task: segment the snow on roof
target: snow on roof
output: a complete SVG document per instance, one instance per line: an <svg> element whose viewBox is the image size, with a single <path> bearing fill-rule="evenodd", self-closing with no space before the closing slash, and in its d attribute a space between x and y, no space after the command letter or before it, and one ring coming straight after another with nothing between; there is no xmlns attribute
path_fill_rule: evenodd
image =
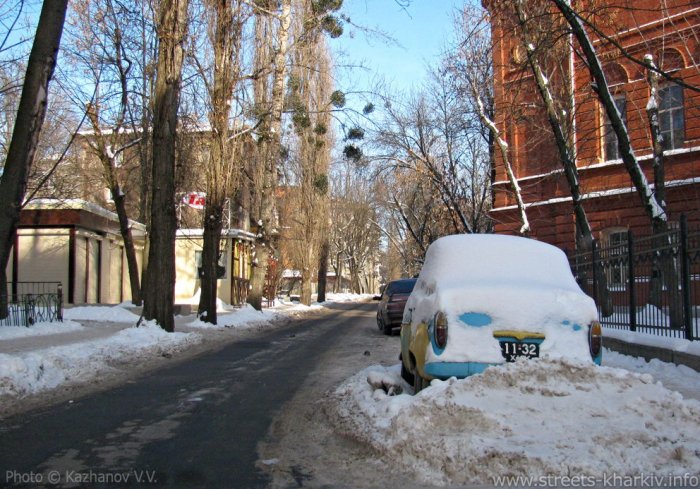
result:
<svg viewBox="0 0 700 489"><path fill-rule="evenodd" d="M449 283L464 284L481 284L499 282L511 283L516 282L539 283L566 289L580 291L570 271L567 258L561 250L549 244L531 239L506 235L465 234L448 236L439 239L430 245L419 278L425 283L439 283L444 286Z"/></svg>
<svg viewBox="0 0 700 489"><path fill-rule="evenodd" d="M222 237L227 238L236 238L253 241L258 237L255 234L241 229L233 228L222 230ZM177 230L176 235L178 237L184 237L195 238L202 237L204 230L201 228L183 228Z"/></svg>
<svg viewBox="0 0 700 489"><path fill-rule="evenodd" d="M117 214L106 209L96 204L80 199L55 199L45 198L43 199L34 199L24 205L23 209L32 210L50 210L54 209L61 210L83 210L100 216L115 222L119 220ZM129 223L136 229L142 231L146 230L145 224L129 219Z"/></svg>
<svg viewBox="0 0 700 489"><path fill-rule="evenodd" d="M636 193L638 191L633 187L624 187L591 192L583 194L581 198L585 200L589 199ZM527 203L524 205L527 208L565 202L571 202L573 197L563 197L553 198L542 201ZM665 183L666 188L678 187L700 183L700 177L693 177L685 179L672 180ZM510 205L491 209L491 212L496 212L517 209L517 205ZM650 184L648 188L655 189L654 184Z"/></svg>

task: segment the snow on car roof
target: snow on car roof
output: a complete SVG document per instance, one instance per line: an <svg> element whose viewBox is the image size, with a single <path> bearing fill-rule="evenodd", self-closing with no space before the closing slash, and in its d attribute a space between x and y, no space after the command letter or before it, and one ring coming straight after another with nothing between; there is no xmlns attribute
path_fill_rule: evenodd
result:
<svg viewBox="0 0 700 489"><path fill-rule="evenodd" d="M524 282L556 287L561 289L580 290L571 273L566 256L562 251L551 245L531 239L506 235L464 234L442 237L430 245L419 279L424 282L425 286L432 287L436 283L447 285L457 282L461 284L498 284L499 282L518 283Z"/></svg>

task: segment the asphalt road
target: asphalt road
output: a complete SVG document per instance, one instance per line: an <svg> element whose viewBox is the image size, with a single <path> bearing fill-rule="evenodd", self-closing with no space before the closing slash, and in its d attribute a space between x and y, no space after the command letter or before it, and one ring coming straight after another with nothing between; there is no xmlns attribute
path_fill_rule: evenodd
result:
<svg viewBox="0 0 700 489"><path fill-rule="evenodd" d="M234 342L221 349L146 375L119 387L59 405L7 419L0 424L0 485L12 487L123 487L254 488L268 486L268 476L256 469L256 444L265 437L271 422L285 402L293 397L310 372L319 367L317 363L357 325L360 316L366 325L377 304L355 304L337 305L338 313L294 322L288 326L262 333L254 338Z"/></svg>

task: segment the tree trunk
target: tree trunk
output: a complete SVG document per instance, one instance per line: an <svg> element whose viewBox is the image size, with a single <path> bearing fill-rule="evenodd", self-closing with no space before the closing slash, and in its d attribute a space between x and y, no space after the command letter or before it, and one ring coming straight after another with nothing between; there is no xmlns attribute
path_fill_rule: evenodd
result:
<svg viewBox="0 0 700 489"><path fill-rule="evenodd" d="M670 324L672 328L680 329L684 327L682 303L679 299L679 279L671 243L667 220L652 220L653 235L659 235L654 241L654 247L659 250L654 256L650 288L649 303L659 308L663 308L663 290L665 284L669 300L669 312ZM660 128L658 84L659 74L652 68L656 68L651 55L646 55L645 60L649 66L647 70L647 79L650 89L650 96L646 108L649 123L653 153L654 189L654 198L659 206L666 212L665 191L665 167L664 162L663 139Z"/></svg>
<svg viewBox="0 0 700 489"><path fill-rule="evenodd" d="M592 250L593 236L592 229L583 205L576 160L576 152L570 132L565 129L565 122L561 118L556 108L549 81L542 71L540 62L535 51L535 44L530 35L527 15L523 8L523 0L519 0L515 3L523 38L522 40L527 54L527 60L533 74L538 91L545 106L547 118L555 140L560 161L562 165L572 199L575 222L575 229L577 246L580 252L588 252ZM603 316L607 317L613 314L612 298L608 292L606 275L601 273L596 279L599 286L596 296L601 307ZM572 107L568 110L572 117L574 113Z"/></svg>
<svg viewBox="0 0 700 489"><path fill-rule="evenodd" d="M330 246L328 238L326 236L321 246L318 271L318 281L317 302L321 303L326 301L327 276L328 272L329 250Z"/></svg>
<svg viewBox="0 0 700 489"><path fill-rule="evenodd" d="M529 234L531 230L524 203L522 197L521 189L511 165L506 141L501 138L500 132L494 122L488 116L476 86L470 78L469 83L472 96L475 100L478 115L483 124L489 129L489 154L492 162L495 160L494 143L498 146L504 165L508 179L514 193L520 217L521 225L519 233L525 236Z"/></svg>
<svg viewBox="0 0 700 489"><path fill-rule="evenodd" d="M222 215L223 217L223 207L207 202L205 212L202 258L200 278L201 282L201 290L198 314L201 320L213 324L217 324L217 293L219 260L221 251L220 250L221 235L223 226Z"/></svg>
<svg viewBox="0 0 700 489"><path fill-rule="evenodd" d="M125 198L119 187L111 189L112 196L114 203L120 226L120 232L124 245L126 257L133 305L138 306L142 305L141 291L138 266L133 238L125 206Z"/></svg>
<svg viewBox="0 0 700 489"><path fill-rule="evenodd" d="M262 310L263 304L263 295L265 291L267 266L262 266L261 263L267 263L270 256L270 252L268 247L258 245L255 250L255 258L253 264L253 271L250 283L251 288L249 292L247 302L257 310Z"/></svg>
<svg viewBox="0 0 700 489"><path fill-rule="evenodd" d="M21 207L26 191L27 176L33 161L46 111L49 84L54 72L63 29L68 0L54 0L43 2L37 29L29 58L13 132L0 184L0 319L7 317L7 282L6 271L15 235Z"/></svg>
<svg viewBox="0 0 700 489"><path fill-rule="evenodd" d="M609 89L602 66L598 57L594 46L576 13L572 8L569 0L551 0L564 16L568 23L581 48L590 73L594 81L594 88L605 110L618 142L621 158L640 198L644 209L651 221L667 221L666 213L658 204L654 198L651 189L631 146L629 135Z"/></svg>
<svg viewBox="0 0 700 489"><path fill-rule="evenodd" d="M234 21L233 3L229 0L213 0L207 5L215 14L213 29L215 31L214 46L213 90L208 91L211 104L209 118L212 129L210 137L209 163L206 169L207 195L203 226L204 230L203 243L200 304L198 312L201 320L214 324L217 322L216 304L221 237L224 221L224 211L239 179L240 169L233 147L235 143L230 136L230 123L231 101L239 69L236 56L236 49L240 31L239 24Z"/></svg>
<svg viewBox="0 0 700 489"><path fill-rule="evenodd" d="M159 45L154 113L151 212L151 230L148 266L144 287L144 317L148 320L155 320L165 331L174 332L174 319L173 314L175 277L175 240L177 223L175 199L175 153L179 99L184 51L183 44L187 29L188 0L161 0L158 25Z"/></svg>
<svg viewBox="0 0 700 489"><path fill-rule="evenodd" d="M262 306L262 299L268 270L269 258L273 249L275 236L277 232L275 215L276 203L276 192L278 173L278 163L281 146L282 118L285 98L284 86L288 70L286 57L288 48L291 19L291 0L281 0L279 19L279 27L277 31L277 43L272 62L274 68L268 129L263 137L263 142L260 146L262 155L263 170L259 221L260 225L259 233L261 237L259 243L264 248L258 257L258 264L253 270L253 276L251 280L251 289L248 302L255 308L260 310Z"/></svg>
<svg viewBox="0 0 700 489"><path fill-rule="evenodd" d="M304 270L302 273L301 284L300 303L306 305L311 305L312 291L312 283L311 274L309 270Z"/></svg>

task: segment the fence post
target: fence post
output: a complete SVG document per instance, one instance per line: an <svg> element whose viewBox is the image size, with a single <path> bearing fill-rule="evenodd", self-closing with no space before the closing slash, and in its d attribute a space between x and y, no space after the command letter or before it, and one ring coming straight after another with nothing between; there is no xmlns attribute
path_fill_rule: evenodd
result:
<svg viewBox="0 0 700 489"><path fill-rule="evenodd" d="M59 283L57 287L57 319L62 322L63 321L62 310L63 300L62 283Z"/></svg>
<svg viewBox="0 0 700 489"><path fill-rule="evenodd" d="M627 253L628 269L629 315L630 331L635 332L637 327L636 314L636 287L634 261L634 239L632 230L630 228L627 235Z"/></svg>
<svg viewBox="0 0 700 489"><path fill-rule="evenodd" d="M681 288L681 295L683 310L685 335L688 340L694 340L693 323L693 319L691 310L690 269L688 243L688 228L686 215L682 214L680 220L680 242Z"/></svg>
<svg viewBox="0 0 700 489"><path fill-rule="evenodd" d="M597 266L598 258L597 249L598 243L596 239L593 239L591 245L591 258L592 264L593 286L593 299L597 306L598 303L598 294L597 271Z"/></svg>

